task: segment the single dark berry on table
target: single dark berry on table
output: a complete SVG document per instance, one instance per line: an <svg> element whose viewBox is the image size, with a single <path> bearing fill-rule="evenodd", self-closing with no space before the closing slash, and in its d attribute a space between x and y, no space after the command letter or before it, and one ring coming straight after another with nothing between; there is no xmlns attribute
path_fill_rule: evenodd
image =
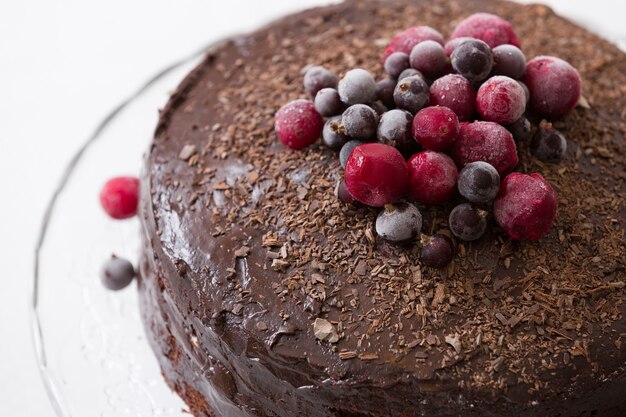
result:
<svg viewBox="0 0 626 417"><path fill-rule="evenodd" d="M451 38L467 37L479 39L483 41L492 48L496 47L503 44L510 44L518 47L520 46L518 37L515 33L510 23L502 18L496 15L488 13L477 13L470 16L459 23L452 33Z"/></svg>
<svg viewBox="0 0 626 417"><path fill-rule="evenodd" d="M467 40L475 39L476 38L466 37L457 37L459 38L455 38L448 40L444 46L444 50L447 56L450 57L455 48Z"/></svg>
<svg viewBox="0 0 626 417"><path fill-rule="evenodd" d="M443 47L440 43L430 40L426 40L415 45L410 54L410 63L411 67L421 72L425 77L434 78L443 74L448 66L448 58Z"/></svg>
<svg viewBox="0 0 626 417"><path fill-rule="evenodd" d="M567 149L567 141L564 135L556 129L552 127L552 124L544 121L542 121L539 126L537 131L533 137L531 144L531 153L543 162L554 163L560 162L565 156Z"/></svg>
<svg viewBox="0 0 626 417"><path fill-rule="evenodd" d="M381 116L389 110L383 102L379 100L378 100L369 104L369 105L376 113L379 117Z"/></svg>
<svg viewBox="0 0 626 417"><path fill-rule="evenodd" d="M374 139L375 137L379 119L378 114L369 106L362 104L356 104L347 108L342 115L342 123L344 127L346 135L353 139L368 141Z"/></svg>
<svg viewBox="0 0 626 417"><path fill-rule="evenodd" d="M540 174L534 173L529 175L515 172L508 175L502 182L499 193L494 202L494 215L497 222L507 233L512 238L518 240L538 240L549 232L553 225L557 214L557 196L553 188Z"/></svg>
<svg viewBox="0 0 626 417"><path fill-rule="evenodd" d="M138 204L139 182L138 178L134 177L115 177L107 181L102 188L99 197L101 205L106 213L114 219L125 219L136 215Z"/></svg>
<svg viewBox="0 0 626 417"><path fill-rule="evenodd" d="M511 124L520 118L524 114L526 103L526 98L524 90L517 81L509 77L503 76L493 76L481 85L478 91L476 101L476 107L478 112L484 120L498 123L502 125Z"/></svg>
<svg viewBox="0 0 626 417"><path fill-rule="evenodd" d="M313 102L308 100L299 99L291 102L281 107L275 115L275 130L280 141L292 149L297 150L307 147L316 141L320 136L324 122L322 117L316 110Z"/></svg>
<svg viewBox="0 0 626 417"><path fill-rule="evenodd" d="M376 84L371 74L367 71L360 68L356 68L347 72L339 82L338 86L338 90L341 100L345 103L349 105L369 103L376 100Z"/></svg>
<svg viewBox="0 0 626 417"><path fill-rule="evenodd" d="M472 39L464 42L455 48L451 56L451 60L452 66L456 73L460 74L472 83L476 83L486 79L492 70L493 62L493 55L488 45L483 41L476 39Z"/></svg>
<svg viewBox="0 0 626 417"><path fill-rule="evenodd" d="M429 88L424 79L416 75L402 79L403 80L399 81L394 91L394 101L398 108L406 110L414 114L429 104Z"/></svg>
<svg viewBox="0 0 626 417"><path fill-rule="evenodd" d="M446 107L440 106L431 106L421 110L415 115L412 125L412 133L414 138L426 149L437 151L444 151L448 149L452 146L458 135L460 128L458 118L452 110Z"/></svg>
<svg viewBox="0 0 626 417"><path fill-rule="evenodd" d="M365 143L358 140L350 140L343 145L340 151L339 158L341 166L345 169L348 159L353 150L358 146L363 145L361 144Z"/></svg>
<svg viewBox="0 0 626 417"><path fill-rule="evenodd" d="M485 162L480 161L476 161L467 164L459 173L457 186L460 194L472 203L484 204L488 204L497 196L500 185L500 176L496 169L491 165Z"/></svg>
<svg viewBox="0 0 626 417"><path fill-rule="evenodd" d="M383 114L380 120L377 131L377 137L379 142L392 146L402 151L405 148L413 142L413 138L411 132L412 115L406 111L398 109L394 109Z"/></svg>
<svg viewBox="0 0 626 417"><path fill-rule="evenodd" d="M393 95L397 81L393 79L388 78L380 80L376 84L376 93L377 97L387 108L391 108L395 107L395 103L393 99Z"/></svg>
<svg viewBox="0 0 626 417"><path fill-rule="evenodd" d="M452 233L458 238L464 241L473 241L478 239L483 236L487 225L487 212L477 208L468 203L462 203L464 204L457 205L451 212L449 216L449 227Z"/></svg>
<svg viewBox="0 0 626 417"><path fill-rule="evenodd" d="M527 140L530 138L532 131L532 126L530 121L523 115L521 118L511 124L505 126L511 133L513 137L516 142L522 142Z"/></svg>
<svg viewBox="0 0 626 417"><path fill-rule="evenodd" d="M460 122L468 121L472 119L475 109L476 94L469 81L461 75L455 74L449 74L434 81L430 88L430 106L442 106L450 108L457 116Z"/></svg>
<svg viewBox="0 0 626 417"><path fill-rule="evenodd" d="M344 180L351 195L360 202L373 207L379 207L396 202L404 195L408 178L408 170L406 162L398 150L390 146L379 143L366 143L355 148L350 155L345 169Z"/></svg>
<svg viewBox="0 0 626 417"><path fill-rule="evenodd" d="M418 26L409 28L395 36L386 48L383 57L383 64L388 56L395 52L403 52L409 55L414 46L419 43L426 40L433 40L443 45L444 43L444 39L440 32L428 26Z"/></svg>
<svg viewBox="0 0 626 417"><path fill-rule="evenodd" d="M313 66L307 70L304 76L304 85L305 91L313 97L315 97L319 90L326 88L337 88L338 82L337 76L331 71L321 66Z"/></svg>
<svg viewBox="0 0 626 417"><path fill-rule="evenodd" d="M340 115L345 109L345 104L341 101L337 90L333 88L323 88L317 92L314 102L315 108L319 114L325 117Z"/></svg>
<svg viewBox="0 0 626 417"><path fill-rule="evenodd" d="M338 151L342 148L349 139L343 132L343 128L341 122L342 119L341 116L335 116L328 119L325 123L322 132L322 140L325 145L329 148L333 150Z"/></svg>
<svg viewBox="0 0 626 417"><path fill-rule="evenodd" d="M123 289L130 284L135 276L135 271L132 263L125 259L112 255L110 259L105 262L100 273L100 279L105 288L115 291Z"/></svg>
<svg viewBox="0 0 626 417"><path fill-rule="evenodd" d="M494 60L492 72L496 75L503 75L514 79L518 79L522 77L526 68L526 59L524 54L517 46L506 44L502 44L492 49Z"/></svg>
<svg viewBox="0 0 626 417"><path fill-rule="evenodd" d="M423 264L430 267L441 268L449 264L452 260L454 253L454 246L452 241L448 236L441 234L437 234L432 236L422 235L420 240L422 247L420 253L420 259Z"/></svg>
<svg viewBox="0 0 626 417"><path fill-rule="evenodd" d="M386 58L384 65L384 69L387 74L393 79L397 79L400 74L406 69L410 67L409 56L407 53L401 52L394 52Z"/></svg>
<svg viewBox="0 0 626 417"><path fill-rule="evenodd" d="M458 171L456 166L450 157L445 154L433 151L427 150L414 155L408 160L409 182L407 190L408 196L413 200L425 204L440 204L445 202L455 194L458 175Z"/></svg>
<svg viewBox="0 0 626 417"><path fill-rule="evenodd" d="M409 68L403 71L402 71L398 77L398 82L412 76L417 76L421 78L425 81L425 79L422 73L417 70L413 68Z"/></svg>
<svg viewBox="0 0 626 417"><path fill-rule="evenodd" d="M377 234L387 241L398 243L405 242L416 238L420 233L422 226L422 216L419 210L413 204L404 203L385 205L384 209L378 214L375 225Z"/></svg>
<svg viewBox="0 0 626 417"><path fill-rule="evenodd" d="M338 183L335 189L335 196L343 203L347 205L358 205L359 203L350 193L346 186L344 181L342 180L338 182Z"/></svg>

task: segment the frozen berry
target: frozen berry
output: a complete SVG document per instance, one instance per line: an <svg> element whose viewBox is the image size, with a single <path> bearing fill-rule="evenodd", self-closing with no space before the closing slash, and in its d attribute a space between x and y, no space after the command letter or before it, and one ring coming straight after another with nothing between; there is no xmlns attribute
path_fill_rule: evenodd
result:
<svg viewBox="0 0 626 417"><path fill-rule="evenodd" d="M459 122L457 116L451 109L441 106L434 106L422 109L415 115L412 125L412 132L415 139L426 149L437 151L444 151L450 148L455 140L459 132Z"/></svg>
<svg viewBox="0 0 626 417"><path fill-rule="evenodd" d="M511 134L507 129L496 123L483 121L475 121L477 122L461 124L460 132L452 148L451 154L458 167L462 168L468 163L476 161L484 161L494 166L500 175L510 170L516 166L519 161L515 143Z"/></svg>
<svg viewBox="0 0 626 417"><path fill-rule="evenodd" d="M375 225L377 234L386 240L398 243L405 242L416 238L420 233L422 226L422 217L420 212L414 205L407 203L400 203L393 205L386 205L384 209L378 214Z"/></svg>
<svg viewBox="0 0 626 417"><path fill-rule="evenodd" d="M383 63L388 56L395 52L402 52L409 54L415 45L426 40L433 40L443 45L444 43L444 37L436 30L427 26L418 26L409 28L395 36L386 48L383 58Z"/></svg>
<svg viewBox="0 0 626 417"><path fill-rule="evenodd" d="M398 82L406 78L413 76L417 76L425 80L423 75L417 70L413 68L409 68L401 72L398 78Z"/></svg>
<svg viewBox="0 0 626 417"><path fill-rule="evenodd" d="M462 43L453 50L451 57L452 66L455 72L466 78L472 83L477 83L487 78L492 69L493 63L493 55L488 45L483 41L476 39L470 39Z"/></svg>
<svg viewBox="0 0 626 417"><path fill-rule="evenodd" d="M421 243L422 247L420 253L420 259L423 264L430 267L441 268L449 264L452 260L454 252L454 246L452 241L448 236L441 234L437 234L433 236L421 235Z"/></svg>
<svg viewBox="0 0 626 417"><path fill-rule="evenodd" d="M445 202L455 194L458 175L458 171L454 163L450 157L442 153L427 150L417 153L408 160L409 177L408 194L411 199L424 204L440 204Z"/></svg>
<svg viewBox="0 0 626 417"><path fill-rule="evenodd" d="M581 91L581 79L577 70L567 62L559 58L548 56L539 56L528 62L523 80L530 92L530 107L539 114L551 118L557 118L563 116L575 107L580 97Z"/></svg>
<svg viewBox="0 0 626 417"><path fill-rule="evenodd" d="M324 88L337 88L338 82L337 76L331 71L321 66L313 66L307 70L304 76L304 85L305 91L311 95L311 97L315 97L318 91Z"/></svg>
<svg viewBox="0 0 626 417"><path fill-rule="evenodd" d="M450 108L457 116L460 122L471 120L474 114L475 106L476 94L469 81L462 76L455 74L450 74L434 81L430 88L430 104L433 106L444 106Z"/></svg>
<svg viewBox="0 0 626 417"><path fill-rule="evenodd" d="M426 40L415 45L410 54L410 66L419 71L425 76L429 78L434 78L442 74L448 66L448 59L444 49L440 43L430 40Z"/></svg>
<svg viewBox="0 0 626 417"><path fill-rule="evenodd" d="M347 205L358 205L359 203L350 193L345 185L345 181L341 180L338 183L335 189L335 196L343 203Z"/></svg>
<svg viewBox="0 0 626 417"><path fill-rule="evenodd" d="M403 110L395 109L383 114L378 125L377 136L379 142L392 146L402 151L405 148L413 142L411 130L412 115L408 112Z"/></svg>
<svg viewBox="0 0 626 417"><path fill-rule="evenodd" d="M304 148L315 142L320 136L324 122L322 117L316 110L313 102L307 100L299 99L291 102L281 107L275 115L275 130L279 139L290 148L296 150Z"/></svg>
<svg viewBox="0 0 626 417"><path fill-rule="evenodd" d="M349 139L344 133L341 121L342 120L341 116L335 116L328 119L325 123L322 132L322 140L325 145L332 150L339 151Z"/></svg>
<svg viewBox="0 0 626 417"><path fill-rule="evenodd" d="M415 75L403 79L399 81L394 91L394 101L398 108L406 110L414 114L424 107L428 105L429 99L429 88L426 82L419 76Z"/></svg>
<svg viewBox="0 0 626 417"><path fill-rule="evenodd" d="M530 121L526 117L522 116L521 118L511 124L505 126L511 133L515 141L519 142L528 140L532 132L532 126Z"/></svg>
<svg viewBox="0 0 626 417"><path fill-rule="evenodd" d="M496 15L485 13L477 13L472 15L460 22L452 33L451 38L468 37L480 39L488 44L491 48L504 44L510 44L518 47L520 46L518 38L509 22Z"/></svg>
<svg viewBox="0 0 626 417"><path fill-rule="evenodd" d="M340 165L345 169L348 160L353 150L358 146L362 145L363 142L356 140L350 140L342 146L339 156Z"/></svg>
<svg viewBox="0 0 626 417"><path fill-rule="evenodd" d="M125 219L134 216L137 212L138 203L139 181L137 177L115 177L107 181L102 188L99 196L100 202L105 212L111 217L115 219Z"/></svg>
<svg viewBox="0 0 626 417"><path fill-rule="evenodd" d="M451 212L449 216L449 227L452 233L458 238L464 241L473 241L482 237L486 229L487 223L487 212L477 208L468 203L462 203L464 204L457 205Z"/></svg>
<svg viewBox="0 0 626 417"><path fill-rule="evenodd" d="M388 109L382 101L378 100L369 104L369 105L376 113L379 117L381 116L388 111Z"/></svg>
<svg viewBox="0 0 626 417"><path fill-rule="evenodd" d="M494 60L492 72L496 75L504 75L517 80L523 76L526 66L526 58L522 51L516 46L507 44L503 44L492 49Z"/></svg>
<svg viewBox="0 0 626 417"><path fill-rule="evenodd" d="M476 101L476 107L478 112L485 121L492 121L504 125L512 123L519 119L523 115L525 108L526 97L523 89L518 82L509 77L503 76L494 76L482 84L478 91Z"/></svg>
<svg viewBox="0 0 626 417"><path fill-rule="evenodd" d="M521 81L517 80L517 81L523 89L525 93L526 101L526 105L527 107L530 101L530 92L526 84Z"/></svg>
<svg viewBox="0 0 626 417"><path fill-rule="evenodd" d="M488 163L480 161L476 161L468 164L459 172L458 183L458 189L460 194L472 203L484 204L488 204L495 198L498 193L500 185L500 177L496 169Z"/></svg>
<svg viewBox="0 0 626 417"><path fill-rule="evenodd" d="M314 102L315 108L319 114L325 117L333 116L341 114L345 108L345 104L340 100L339 95L336 89L332 88L323 88L317 92Z"/></svg>
<svg viewBox="0 0 626 417"><path fill-rule="evenodd" d="M355 104L347 108L342 115L342 122L345 130L345 134L351 138L364 141L369 141L375 137L379 119L378 114L369 106L362 104Z"/></svg>
<svg viewBox="0 0 626 417"><path fill-rule="evenodd" d="M537 131L535 134L531 143L531 153L536 157L542 161L550 163L558 163L564 158L567 150L567 142L565 136L556 129L552 127L552 124L542 121L539 126Z"/></svg>
<svg viewBox="0 0 626 417"><path fill-rule="evenodd" d="M112 255L110 259L105 262L100 273L100 279L105 288L115 291L120 290L128 286L132 281L135 276L135 271L132 263L125 259Z"/></svg>
<svg viewBox="0 0 626 417"><path fill-rule="evenodd" d="M384 69L387 74L392 78L397 79L400 74L406 69L410 67L409 56L407 53L401 52L394 52L386 58L384 65Z"/></svg>
<svg viewBox="0 0 626 417"><path fill-rule="evenodd" d="M338 86L338 90L341 100L348 105L369 103L376 100L376 84L371 74L367 71L358 67L347 72L339 82Z"/></svg>
<svg viewBox="0 0 626 417"><path fill-rule="evenodd" d="M388 78L378 81L376 84L376 91L377 97L383 104L389 108L395 107L395 103L393 99L393 95L397 82L393 79Z"/></svg>
<svg viewBox="0 0 626 417"><path fill-rule="evenodd" d="M518 240L538 240L550 231L555 221L557 210L557 196L551 185L539 174L535 173L529 175L515 172L508 175L502 182L499 193L494 202L494 213L496 221L508 234L512 238Z"/></svg>
<svg viewBox="0 0 626 417"><path fill-rule="evenodd" d="M405 192L408 176L407 164L399 151L390 146L378 143L369 143L356 147L351 153L345 168L344 179L349 192L359 201L369 206L378 207L393 203L399 200Z"/></svg>

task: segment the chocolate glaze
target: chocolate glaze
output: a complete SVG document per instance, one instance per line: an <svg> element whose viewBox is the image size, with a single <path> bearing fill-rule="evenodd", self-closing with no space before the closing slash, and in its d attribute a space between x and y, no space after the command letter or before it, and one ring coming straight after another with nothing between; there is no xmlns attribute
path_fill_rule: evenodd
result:
<svg viewBox="0 0 626 417"><path fill-rule="evenodd" d="M626 352L619 342L626 332L623 282L624 255L609 250L623 245L624 204L609 200L611 192L624 197L623 155L626 70L626 56L611 45L538 6L528 7L496 1L437 1L381 0L364 2L352 1L291 16L255 33L231 40L216 49L185 79L162 112L143 175L140 205L144 245L140 267L139 291L145 327L168 384L182 396L195 416L311 416L505 416L617 416L626 411ZM496 230L467 250L475 261L459 260L459 268L440 271L419 268L418 260L411 260L413 274L390 273L385 285L406 284L430 313L426 318L397 318L401 303L386 305L392 312L387 328L370 330L366 318L382 301L368 296L374 277L352 280L359 260L326 270L320 266L324 250L335 248L331 235L352 239L344 230L319 225L320 232L297 237L298 228L260 209L281 200L298 219L313 217L305 201L297 201L295 189L311 177L327 180L303 191L314 197L320 189L331 190L341 173L335 155L317 145L304 152L290 152L275 142L272 133L272 112L288 100L304 96L299 70L307 64L325 64L338 71L362 65L380 74L381 40L410 25L428 24L448 34L456 21L476 11L492 11L512 20L529 55L556 54L580 68L593 109L576 109L560 126L574 142L562 166L546 166L531 160L527 150L519 145L526 170L538 169L562 191L572 191L580 181L581 196L566 195L556 229L538 244L513 244ZM543 269L554 285L594 283L583 303L593 303L599 316L561 330L569 310L538 293L526 304L535 271ZM305 263L290 258L284 269L274 270L263 237L274 230L291 251L312 241L322 248ZM316 340L312 328L316 316L340 323L346 311L366 324L347 322L337 345ZM329 283L328 297L311 298L305 289L280 286L285 279L301 272L307 280L315 272ZM376 215L364 208L354 213L329 202L328 213L356 230L372 222ZM362 233L356 240L362 249L373 248L372 260L413 256L410 249L393 247L379 241L368 243ZM592 240L578 240L576 232L585 203L597 210L584 218L597 224ZM498 325L495 309L526 312L519 324ZM449 300L469 279L476 287L462 306ZM472 330L486 324L485 337L503 335L500 341L467 342L483 336ZM443 340L458 331L464 338L459 352ZM575 263L562 265L569 241L575 242ZM360 294L359 302L348 308L340 294ZM271 179L284 174L289 180L281 193ZM502 254L507 245L520 252L505 264ZM514 283L494 292L489 281ZM447 291L444 303L434 302L440 287ZM233 202L238 191L245 195L243 209ZM407 346L425 328L430 337L418 337L419 345ZM259 164L257 158L278 160L283 165ZM425 214L433 228L440 224L431 211ZM520 346L529 354L511 352L506 344ZM193 146L196 154L180 155L184 145ZM265 226L249 219L263 213ZM339 352L354 352L356 358L341 358ZM254 121L244 126L237 114ZM559 177L559 168L574 167ZM595 159L594 152L613 156ZM591 268L597 257L603 267Z"/></svg>

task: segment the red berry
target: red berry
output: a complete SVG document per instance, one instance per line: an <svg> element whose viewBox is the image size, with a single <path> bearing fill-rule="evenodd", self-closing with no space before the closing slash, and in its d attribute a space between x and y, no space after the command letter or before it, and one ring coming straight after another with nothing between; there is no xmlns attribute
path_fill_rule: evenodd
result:
<svg viewBox="0 0 626 417"><path fill-rule="evenodd" d="M314 103L308 100L300 99L291 102L281 107L275 115L275 130L279 139L290 148L296 150L304 148L315 142L320 136L324 122L322 117L315 109Z"/></svg>
<svg viewBox="0 0 626 417"><path fill-rule="evenodd" d="M447 107L454 111L460 121L466 121L470 120L474 114L476 95L469 81L461 75L455 74L449 74L434 81L430 88L430 105L434 106L438 105Z"/></svg>
<svg viewBox="0 0 626 417"><path fill-rule="evenodd" d="M379 207L396 202L402 197L405 191L408 177L407 164L399 151L390 146L378 143L368 143L354 148L349 157L345 168L344 179L347 189L355 199L369 206Z"/></svg>
<svg viewBox="0 0 626 417"><path fill-rule="evenodd" d="M414 46L420 42L427 40L433 40L443 45L445 41L442 35L436 30L427 26L418 26L409 28L395 36L387 46L383 56L383 64L388 56L395 52L403 52L407 54L410 54Z"/></svg>
<svg viewBox="0 0 626 417"><path fill-rule="evenodd" d="M408 162L409 176L408 194L410 198L424 204L439 204L443 203L453 196L456 190L456 184L458 176L458 171L452 159L446 155L442 153L427 150L416 154L411 157Z"/></svg>
<svg viewBox="0 0 626 417"><path fill-rule="evenodd" d="M450 148L458 135L460 127L458 119L455 113L449 108L440 106L435 106L422 109L414 116L412 127L413 136L426 149L437 151L444 151Z"/></svg>
<svg viewBox="0 0 626 417"><path fill-rule="evenodd" d="M460 22L452 33L451 38L467 37L479 39L487 43L492 48L502 44L510 44L518 47L520 46L518 38L509 22L496 15L485 13L477 13L472 15Z"/></svg>
<svg viewBox="0 0 626 417"><path fill-rule="evenodd" d="M137 213L138 201L139 180L135 177L116 177L107 181L102 188L99 196L102 207L109 216L115 219L123 219L131 217Z"/></svg>
<svg viewBox="0 0 626 417"><path fill-rule="evenodd" d="M540 174L534 173L529 175L515 172L508 175L501 184L500 191L494 202L494 213L497 223L515 240L538 240L550 231L555 221L557 210L557 196L553 188Z"/></svg>
<svg viewBox="0 0 626 417"><path fill-rule="evenodd" d="M543 116L550 118L557 118L563 116L576 106L581 94L581 79L577 70L564 60L549 56L539 56L528 62L523 80L530 92L530 107L536 112Z"/></svg>
<svg viewBox="0 0 626 417"><path fill-rule="evenodd" d="M510 170L516 166L519 161L514 140L510 132L502 126L493 122L478 121L471 123L462 123L460 127L460 133L452 148L451 154L457 165L460 169L470 162L479 161L484 161L494 166L500 175Z"/></svg>
<svg viewBox="0 0 626 417"><path fill-rule="evenodd" d="M520 119L525 110L526 100L526 96L524 90L518 82L513 79L506 76L493 76L480 86L478 91L476 101L476 107L478 112L484 120L491 121L504 125L510 124Z"/></svg>

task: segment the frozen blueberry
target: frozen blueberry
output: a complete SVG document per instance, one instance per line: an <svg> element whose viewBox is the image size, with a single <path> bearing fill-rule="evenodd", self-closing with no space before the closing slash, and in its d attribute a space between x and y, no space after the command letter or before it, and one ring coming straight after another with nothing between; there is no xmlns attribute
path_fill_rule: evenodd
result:
<svg viewBox="0 0 626 417"><path fill-rule="evenodd" d="M422 77L415 75L399 80L394 92L394 101L398 108L406 110L414 114L428 105L429 99L429 87Z"/></svg>
<svg viewBox="0 0 626 417"><path fill-rule="evenodd" d="M345 168L350 155L354 149L355 148L363 144L364 143L358 140L351 140L349 141L343 145L340 151L339 158L342 168Z"/></svg>
<svg viewBox="0 0 626 417"><path fill-rule="evenodd" d="M407 68L406 70L402 71L402 72L398 77L398 82L402 80L411 76L418 76L424 80L424 76L417 70L413 68Z"/></svg>
<svg viewBox="0 0 626 417"><path fill-rule="evenodd" d="M415 45L412 50L410 56L410 63L411 67L419 71L425 76L430 78L434 78L444 73L448 65L448 58L442 45L432 40L426 40Z"/></svg>
<svg viewBox="0 0 626 417"><path fill-rule="evenodd" d="M498 194L500 183L500 177L498 172L491 164L481 161L476 161L467 164L459 173L457 186L460 194L472 203L486 204L491 202Z"/></svg>
<svg viewBox="0 0 626 417"><path fill-rule="evenodd" d="M522 51L516 46L507 44L503 44L496 47L492 50L494 62L492 72L496 75L502 75L510 77L517 80L523 76L526 66L526 59Z"/></svg>
<svg viewBox="0 0 626 417"><path fill-rule="evenodd" d="M338 84L338 78L333 72L321 66L313 66L307 70L304 76L304 89L313 97L315 97L318 91L324 88L336 88Z"/></svg>
<svg viewBox="0 0 626 417"><path fill-rule="evenodd" d="M486 211L478 209L466 202L455 207L450 214L449 219L449 227L453 234L458 238L465 241L473 241L479 239L485 232L487 223L486 219L487 215Z"/></svg>
<svg viewBox="0 0 626 417"><path fill-rule="evenodd" d="M448 236L441 234L437 234L433 236L421 235L421 243L422 247L420 253L420 259L423 264L430 267L441 268L449 264L453 258L454 250L454 246L452 241Z"/></svg>
<svg viewBox="0 0 626 417"><path fill-rule="evenodd" d="M523 115L521 118L511 124L505 126L513 136L513 137L516 142L520 142L528 140L530 138L532 131L532 126L530 121Z"/></svg>
<svg viewBox="0 0 626 417"><path fill-rule="evenodd" d="M420 212L414 205L407 203L399 203L394 205L386 205L384 209L379 214L376 220L376 230L377 234L386 240L399 243L408 241L417 237L421 230L422 226L422 217Z"/></svg>
<svg viewBox="0 0 626 417"><path fill-rule="evenodd" d="M338 182L338 183L335 189L335 196L343 203L347 205L358 205L360 204L350 193L346 186L344 181L342 180Z"/></svg>
<svg viewBox="0 0 626 417"><path fill-rule="evenodd" d="M444 46L444 49L447 56L450 57L455 48L467 40L473 39L475 38L465 37L457 37L459 38L455 38L448 40Z"/></svg>
<svg viewBox="0 0 626 417"><path fill-rule="evenodd" d="M493 55L488 45L483 41L476 39L473 39L463 42L453 50L451 57L452 68L459 74L465 77L472 83L476 83L486 79L492 70L493 62Z"/></svg>
<svg viewBox="0 0 626 417"><path fill-rule="evenodd" d="M377 137L380 142L394 147L400 150L405 148L413 142L411 131L412 115L408 112L403 110L395 109L383 114L380 120L377 131Z"/></svg>
<svg viewBox="0 0 626 417"><path fill-rule="evenodd" d="M344 127L346 135L353 139L365 141L371 140L375 137L379 119L378 114L369 106L362 104L355 104L347 108L342 115L342 123Z"/></svg>
<svg viewBox="0 0 626 417"><path fill-rule="evenodd" d="M395 52L390 55L386 58L384 65L384 69L387 74L392 78L397 79L400 74L406 69L410 67L409 60L409 55L405 53L401 52Z"/></svg>
<svg viewBox="0 0 626 417"><path fill-rule="evenodd" d="M344 111L345 107L344 103L340 100L339 95L336 89L332 88L323 88L317 92L314 102L315 108L319 114L325 117L333 116L341 114Z"/></svg>
<svg viewBox="0 0 626 417"><path fill-rule="evenodd" d="M528 106L530 99L530 92L527 85L524 82L517 80L520 85L523 89L525 94L526 100L526 105Z"/></svg>
<svg viewBox="0 0 626 417"><path fill-rule="evenodd" d="M343 78L339 81L338 90L341 100L348 105L369 103L376 100L376 84L371 74L367 71L358 67L347 72Z"/></svg>
<svg viewBox="0 0 626 417"><path fill-rule="evenodd" d="M329 148L338 152L349 139L343 132L343 127L341 123L342 117L340 116L335 116L328 119L325 123L322 132L322 139L324 144Z"/></svg>
<svg viewBox="0 0 626 417"><path fill-rule="evenodd" d="M116 291L124 288L130 284L135 276L135 271L132 263L125 259L112 255L110 259L105 262L101 271L100 278L102 283L107 289Z"/></svg>
<svg viewBox="0 0 626 417"><path fill-rule="evenodd" d="M376 113L379 117L381 116L388 111L388 109L385 104L382 101L378 100L369 104L369 105Z"/></svg>
<svg viewBox="0 0 626 417"><path fill-rule="evenodd" d="M391 108L395 107L395 103L393 99L393 95L395 87L397 83L394 79L387 78L382 80L381 80L376 83L376 92L378 100L382 102L387 108Z"/></svg>
<svg viewBox="0 0 626 417"><path fill-rule="evenodd" d="M564 157L567 150L567 142L565 136L560 132L552 127L552 124L544 121L542 121L539 126L537 131L532 140L531 145L531 153L536 157L542 161L550 163L559 163Z"/></svg>

